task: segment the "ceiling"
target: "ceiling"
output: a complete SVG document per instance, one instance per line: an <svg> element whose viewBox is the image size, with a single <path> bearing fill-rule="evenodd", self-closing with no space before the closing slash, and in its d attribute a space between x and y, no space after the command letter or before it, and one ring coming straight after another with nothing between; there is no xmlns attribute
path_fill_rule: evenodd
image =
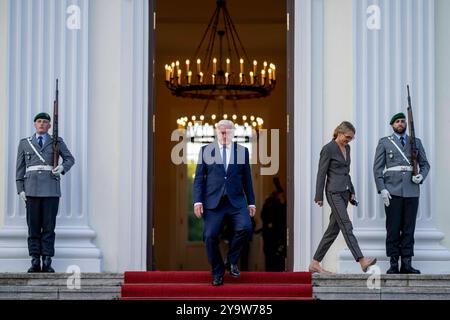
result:
<svg viewBox="0 0 450 320"><path fill-rule="evenodd" d="M156 18L156 47L158 54L166 56L192 55L197 47L212 15L216 7L216 0L155 0ZM241 39L251 59L258 59L257 55L284 55L286 51L286 1L274 0L227 0L227 7Z"/></svg>

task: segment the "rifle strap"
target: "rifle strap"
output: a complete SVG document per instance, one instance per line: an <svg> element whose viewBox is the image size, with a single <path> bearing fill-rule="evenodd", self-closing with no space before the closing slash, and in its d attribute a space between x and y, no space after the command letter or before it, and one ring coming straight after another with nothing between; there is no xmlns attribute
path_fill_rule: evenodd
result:
<svg viewBox="0 0 450 320"><path fill-rule="evenodd" d="M392 143L398 150L403 157L410 166L411 164L409 160L404 153L395 142L393 137L391 136L388 137L388 138Z"/></svg>
<svg viewBox="0 0 450 320"><path fill-rule="evenodd" d="M46 162L44 158L42 156L37 150L34 145L33 145L31 141L32 141L32 137L29 137L27 140L31 148L32 148L35 153L44 164L46 164Z"/></svg>

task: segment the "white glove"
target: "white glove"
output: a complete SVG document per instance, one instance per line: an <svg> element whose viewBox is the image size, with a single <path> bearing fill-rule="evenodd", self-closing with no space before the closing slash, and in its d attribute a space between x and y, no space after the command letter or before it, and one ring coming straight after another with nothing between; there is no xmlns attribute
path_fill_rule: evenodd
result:
<svg viewBox="0 0 450 320"><path fill-rule="evenodd" d="M64 171L64 167L62 165L58 165L56 168L52 169L52 173L55 175L59 175Z"/></svg>
<svg viewBox="0 0 450 320"><path fill-rule="evenodd" d="M423 176L420 174L416 174L418 175L412 176L412 179L413 183L418 184L420 184L423 180Z"/></svg>
<svg viewBox="0 0 450 320"><path fill-rule="evenodd" d="M384 202L384 205L387 207L389 207L390 203L389 199L393 199L392 198L388 190L386 189L384 189L380 191L381 195L381 196Z"/></svg>
<svg viewBox="0 0 450 320"><path fill-rule="evenodd" d="M25 202L27 201L26 195L24 191L23 191L19 193L19 197Z"/></svg>

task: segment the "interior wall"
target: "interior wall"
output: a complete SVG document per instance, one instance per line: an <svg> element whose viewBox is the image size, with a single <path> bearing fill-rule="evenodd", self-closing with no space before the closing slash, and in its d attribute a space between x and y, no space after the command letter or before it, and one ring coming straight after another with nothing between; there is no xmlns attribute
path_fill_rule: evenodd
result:
<svg viewBox="0 0 450 320"><path fill-rule="evenodd" d="M323 145L331 141L333 132L336 126L344 120L352 122L353 116L352 112L353 104L353 64L352 19L352 0L326 0L324 3L324 113L323 125L322 127L324 140ZM337 239L331 247L324 259L323 266L331 271L336 272L338 265L339 252L344 249L346 245L341 232ZM323 213L323 231L324 233L328 225L331 210L327 202L325 202ZM356 128L357 132L356 137L360 134L363 128ZM351 206L349 206L349 213L351 217Z"/></svg>
<svg viewBox="0 0 450 320"><path fill-rule="evenodd" d="M8 13L7 8L7 0L0 0L0 114L7 115L7 99L6 95L7 81L7 24L8 19L7 17ZM5 180L4 168L6 168L6 155L2 153L0 156L0 188L4 188L7 184ZM4 215L6 214L4 211L6 207L2 204L5 204L4 192L0 192L0 229L4 223ZM0 150L4 150L5 146L5 139L0 139ZM3 136L5 136L6 132L3 132Z"/></svg>
<svg viewBox="0 0 450 320"><path fill-rule="evenodd" d="M450 218L448 204L448 192L450 177L450 168L448 164L448 159L450 159L450 150L447 146L450 139L450 133L449 129L450 125L450 66L449 62L450 52L450 22L447 15L450 11L450 1L446 0L436 0L435 5L436 31L435 37L436 41L436 111L435 125L436 159L436 164L431 163L431 170L435 170L436 185L434 198L436 211L436 218L439 230L445 234L443 245L450 249Z"/></svg>
<svg viewBox="0 0 450 320"><path fill-rule="evenodd" d="M171 95L164 83L164 65L176 60L183 64L187 58L191 59L203 33L214 7L206 11L206 19L197 19L196 14L191 18L175 16L171 12L167 12L161 1L156 1L157 22L156 35L156 57L155 61L156 79L156 133L155 166L156 178L154 222L155 228L155 245L156 265L158 270L173 269L179 267L175 255L166 254L170 252L177 252L176 243L176 212L177 195L175 181L177 181L176 168L170 159L171 149L177 143L169 141L172 131L177 128L176 119L185 115L202 113L205 101L178 98ZM250 17L237 1L228 1L228 8L251 60L255 59L260 63L266 59L277 65L277 87L268 98L238 101L238 112L242 114L261 116L264 120L264 129L279 129L280 164L278 173L282 186L286 188L286 86L285 79L286 73L285 10L284 3L265 20L267 13L262 2L258 14L253 12ZM253 165L254 185L257 201L256 229L261 226L260 213L265 198L273 189L272 176L260 176L258 170ZM251 257L257 252L258 265L249 267L264 270L263 260L261 234L255 236L252 242ZM184 30L191 30L192 37L183 37L179 43L168 43L167 39L179 39L179 31ZM217 113L217 103L210 102L207 113ZM224 112L232 115L235 111L232 104L225 104ZM195 8L195 3L189 5ZM251 2L245 5L252 6Z"/></svg>

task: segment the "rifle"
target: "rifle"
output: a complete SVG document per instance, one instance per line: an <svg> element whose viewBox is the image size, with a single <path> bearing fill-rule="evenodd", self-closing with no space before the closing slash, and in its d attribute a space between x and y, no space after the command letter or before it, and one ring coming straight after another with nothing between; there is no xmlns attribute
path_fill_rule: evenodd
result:
<svg viewBox="0 0 450 320"><path fill-rule="evenodd" d="M56 88L54 104L53 117L53 149L54 153L53 158L53 168L55 168L58 166L59 158L59 146L58 139L59 135L58 134L58 128L59 100L58 79L56 79Z"/></svg>
<svg viewBox="0 0 450 320"><path fill-rule="evenodd" d="M418 174L418 169L417 156L418 152L416 143L415 132L413 117L411 102L410 92L409 85L407 85L408 101L408 105L407 109L408 115L408 122L410 139L411 149L411 155L412 165L413 169L412 174L414 176Z"/></svg>

